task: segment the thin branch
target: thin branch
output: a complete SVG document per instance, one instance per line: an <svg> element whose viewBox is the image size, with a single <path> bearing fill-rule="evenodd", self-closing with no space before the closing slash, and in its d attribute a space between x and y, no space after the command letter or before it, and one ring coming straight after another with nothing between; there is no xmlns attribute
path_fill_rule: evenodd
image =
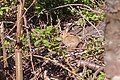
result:
<svg viewBox="0 0 120 80"><path fill-rule="evenodd" d="M30 59L32 67L33 72L35 76L36 79L36 75L33 62L33 58L31 45L30 40L29 32L27 26L27 21L25 16L23 17L24 19L24 24L26 28L27 36L28 45L30 50Z"/></svg>
<svg viewBox="0 0 120 80"><path fill-rule="evenodd" d="M71 6L82 6L87 8L89 8L85 10L89 10L97 13L101 13L103 12L99 12L94 10L88 6L83 4L68 4L60 6L50 9L48 12L52 12L50 11L55 10L57 9L66 7ZM83 9L85 9L84 7ZM81 7L81 9L82 9L82 8Z"/></svg>
<svg viewBox="0 0 120 80"><path fill-rule="evenodd" d="M100 32L96 27L95 25L94 25L83 15L81 10L79 11L78 11L74 8L71 6L70 5L71 8L80 14L83 18L84 19L97 31L100 37L101 36L102 36Z"/></svg>
<svg viewBox="0 0 120 80"><path fill-rule="evenodd" d="M84 66L85 65L89 68L93 70L98 70L99 68L103 68L105 66L100 66L96 64L85 61L81 60L80 63L81 66Z"/></svg>
<svg viewBox="0 0 120 80"><path fill-rule="evenodd" d="M22 18L27 12L36 1L37 0L33 0L33 1L30 6L29 6L21 17L20 19L19 17L19 20L22 19ZM7 33L7 35L6 34L5 37L3 39L7 37L6 36L7 36L10 34L13 29L15 29L15 28L17 24L16 22L15 24L11 30Z"/></svg>
<svg viewBox="0 0 120 80"><path fill-rule="evenodd" d="M7 67L7 60L6 59L7 55L6 50L4 44L4 40L5 42L4 37L4 23L2 22L0 26L1 31L0 29L1 41L1 43L3 51L3 56L4 64L4 68Z"/></svg>
<svg viewBox="0 0 120 80"><path fill-rule="evenodd" d="M4 59L0 61L1 62L2 62L15 55L16 54L12 54L10 55Z"/></svg>
<svg viewBox="0 0 120 80"><path fill-rule="evenodd" d="M16 42L17 41L9 36L7 36L5 37L12 41Z"/></svg>
<svg viewBox="0 0 120 80"><path fill-rule="evenodd" d="M5 2L5 0L1 0L0 3L0 4L4 2Z"/></svg>
<svg viewBox="0 0 120 80"><path fill-rule="evenodd" d="M3 22L4 23L6 23L9 24L7 23L14 24L14 22L10 21L3 21L2 22L0 22L0 24Z"/></svg>
<svg viewBox="0 0 120 80"><path fill-rule="evenodd" d="M78 80L82 79L80 78L82 77L78 75L72 71L68 69L68 68L54 60L49 59L51 58L46 58L42 56L36 55L32 55L35 57L40 58L51 61L51 62L55 63L55 64L60 66L66 70L71 73L75 76L77 76L75 77L79 79Z"/></svg>
<svg viewBox="0 0 120 80"><path fill-rule="evenodd" d="M97 72L104 70L104 66L100 66L96 64L92 63L86 61L80 60L80 66L82 67L86 66L91 69L93 70L97 70L95 74L97 74ZM75 73L75 72L68 69L68 68L54 60L49 59L51 58L46 58L42 56L36 55L32 55L35 57L41 58L47 60L51 61L51 62L55 63L55 64L60 66L69 72L78 77L81 77ZM99 71L99 69L100 69L100 70Z"/></svg>
<svg viewBox="0 0 120 80"><path fill-rule="evenodd" d="M99 72L104 70L104 67L102 67L98 69L93 75L93 76L92 80L96 80L96 78L98 74L99 73L101 73Z"/></svg>

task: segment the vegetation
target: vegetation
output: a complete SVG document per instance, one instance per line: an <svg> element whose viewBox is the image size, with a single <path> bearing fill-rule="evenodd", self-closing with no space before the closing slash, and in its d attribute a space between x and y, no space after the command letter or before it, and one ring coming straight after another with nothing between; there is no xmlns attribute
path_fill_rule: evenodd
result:
<svg viewBox="0 0 120 80"><path fill-rule="evenodd" d="M102 0L25 0L24 10L25 10L22 17L24 17L24 21L22 26L23 28L22 32L22 36L20 37L23 56L22 58L23 60L23 76L24 80L28 80L32 79L39 80L75 80L73 79L82 80L104 80L105 76L105 74L103 70L103 58L104 46L103 48L104 41L103 26L100 25L102 22L104 18L104 12L102 9L104 6L104 1ZM17 4L20 4L15 0L3 0L1 1L0 2L0 24L4 23L4 37L0 37L2 38L0 39L4 41L4 44L1 43L0 48L1 53L0 54L0 61L1 67L2 67L5 60L7 60L7 67L2 68L3 72L4 76L9 80L13 80L16 78L15 75L15 58L14 54L16 47L17 36L16 35L16 31L17 9ZM77 47L80 49L75 49L71 51L68 51L66 46L62 43L62 38L59 37L61 33L66 27L70 27L70 32L74 34L82 37L81 47ZM7 55L5 59L2 53L5 51ZM2 45L4 45L4 49L3 47ZM1 76L0 77L2 80Z"/></svg>

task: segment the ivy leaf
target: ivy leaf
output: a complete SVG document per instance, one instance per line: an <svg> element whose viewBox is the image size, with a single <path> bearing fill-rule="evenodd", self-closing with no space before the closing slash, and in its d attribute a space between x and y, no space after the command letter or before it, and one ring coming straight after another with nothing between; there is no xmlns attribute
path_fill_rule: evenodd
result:
<svg viewBox="0 0 120 80"><path fill-rule="evenodd" d="M31 33L30 37L31 35L31 39L35 39L36 37L36 35L32 33Z"/></svg>
<svg viewBox="0 0 120 80"><path fill-rule="evenodd" d="M1 9L6 11L7 13L9 9L9 8L10 7L2 7Z"/></svg>
<svg viewBox="0 0 120 80"><path fill-rule="evenodd" d="M39 34L43 34L44 30L45 29L34 29L35 32Z"/></svg>
<svg viewBox="0 0 120 80"><path fill-rule="evenodd" d="M104 74L106 73L100 72L100 75L99 75L97 80L104 80L106 75Z"/></svg>
<svg viewBox="0 0 120 80"><path fill-rule="evenodd" d="M6 39L4 42L4 45L9 45L10 43L10 41L9 43Z"/></svg>
<svg viewBox="0 0 120 80"><path fill-rule="evenodd" d="M25 37L24 33L20 38L20 40L23 40Z"/></svg>
<svg viewBox="0 0 120 80"><path fill-rule="evenodd" d="M38 44L43 40L39 39L41 40L37 40L34 44L36 46L40 45Z"/></svg>
<svg viewBox="0 0 120 80"><path fill-rule="evenodd" d="M49 44L51 43L47 40L43 40L44 46L49 47L51 46Z"/></svg>
<svg viewBox="0 0 120 80"><path fill-rule="evenodd" d="M56 41L62 41L62 38L58 37L59 38L55 38Z"/></svg>
<svg viewBox="0 0 120 80"><path fill-rule="evenodd" d="M0 8L0 15L4 14L3 13L3 12Z"/></svg>

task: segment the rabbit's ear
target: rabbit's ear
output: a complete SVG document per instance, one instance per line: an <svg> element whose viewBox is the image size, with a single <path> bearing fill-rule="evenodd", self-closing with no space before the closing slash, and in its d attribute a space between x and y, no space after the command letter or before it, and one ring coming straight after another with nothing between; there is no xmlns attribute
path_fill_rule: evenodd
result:
<svg viewBox="0 0 120 80"><path fill-rule="evenodd" d="M69 30L69 28L66 28L65 31L67 34Z"/></svg>

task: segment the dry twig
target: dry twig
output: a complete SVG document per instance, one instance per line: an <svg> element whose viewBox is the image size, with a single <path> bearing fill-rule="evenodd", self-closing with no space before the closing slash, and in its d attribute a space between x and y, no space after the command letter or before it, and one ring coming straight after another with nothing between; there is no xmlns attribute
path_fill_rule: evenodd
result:
<svg viewBox="0 0 120 80"><path fill-rule="evenodd" d="M4 44L4 40L5 42L4 37L4 23L2 22L0 26L0 31L1 39L1 43L3 51L3 56L4 64L4 68L6 68L8 63L7 62L6 58L7 56L6 50Z"/></svg>

